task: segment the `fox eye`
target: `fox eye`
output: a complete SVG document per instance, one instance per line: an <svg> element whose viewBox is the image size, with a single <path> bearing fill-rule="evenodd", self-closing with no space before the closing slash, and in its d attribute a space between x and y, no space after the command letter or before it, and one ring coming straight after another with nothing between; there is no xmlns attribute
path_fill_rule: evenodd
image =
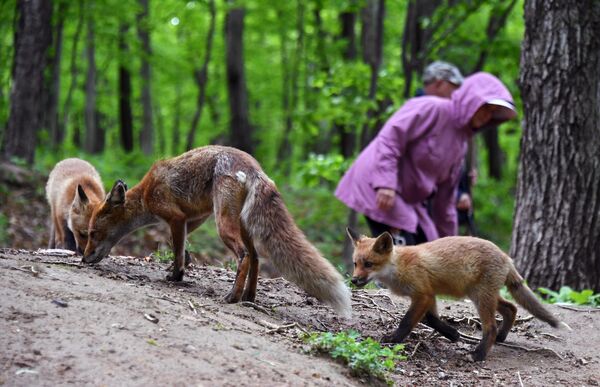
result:
<svg viewBox="0 0 600 387"><path fill-rule="evenodd" d="M364 267L367 268L369 268L373 266L373 263L369 261L365 261L364 263Z"/></svg>
<svg viewBox="0 0 600 387"><path fill-rule="evenodd" d="M353 263L354 265L355 268L357 265L357 263L356 262Z"/></svg>
<svg viewBox="0 0 600 387"><path fill-rule="evenodd" d="M88 237L88 233L84 231L79 231L79 234L81 238L86 238Z"/></svg>

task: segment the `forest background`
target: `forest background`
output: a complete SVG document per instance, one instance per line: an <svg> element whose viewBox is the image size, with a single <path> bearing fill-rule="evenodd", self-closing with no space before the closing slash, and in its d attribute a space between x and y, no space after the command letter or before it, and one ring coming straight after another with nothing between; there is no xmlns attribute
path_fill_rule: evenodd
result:
<svg viewBox="0 0 600 387"><path fill-rule="evenodd" d="M254 155L278 186L299 226L327 257L342 266L343 244L350 211L333 196L333 189L352 160L396 109L417 91L424 66L436 59L455 63L465 75L482 70L495 74L507 85L515 99L520 118L477 136L474 143L478 176L473 192L476 224L480 236L492 240L506 251L510 249L519 159L523 106L519 86L521 47L525 32L524 1L431 0L427 1L375 0L248 0L78 1L56 0L52 2L36 2L40 40L47 52L40 61L44 71L34 101L34 128L25 127L31 148L7 156L13 162L46 173L62 158L81 157L97 167L108 189L116 179L124 179L130 187L137 183L155 159L170 157L204 144L233 145ZM0 134L4 144L10 134L11 90L15 83L15 45L19 45L19 14L28 11L22 1L10 0L0 3ZM213 225L208 223L189 237L189 249L210 254L224 254ZM0 212L0 224L8 224L7 216ZM358 217L360 231L368 230Z"/></svg>

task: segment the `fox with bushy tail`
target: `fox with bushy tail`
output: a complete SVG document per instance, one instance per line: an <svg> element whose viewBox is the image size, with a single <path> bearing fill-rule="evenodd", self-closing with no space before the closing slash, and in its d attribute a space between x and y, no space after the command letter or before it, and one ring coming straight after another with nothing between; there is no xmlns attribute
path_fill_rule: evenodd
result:
<svg viewBox="0 0 600 387"><path fill-rule="evenodd" d="M238 265L235 281L232 289L226 297L226 302L254 301L257 287L259 255L270 259L283 276L320 300L329 304L342 316L351 316L350 293L339 273L306 238L289 213L275 185L262 170L257 161L245 152L225 146L205 146L187 152L175 158L157 161L137 185L129 190L121 180L117 181L105 200L93 213L90 221L88 241L83 258L83 262L94 263L103 259L120 239L134 230L163 220L169 225L173 243L174 260L173 271L166 279L181 282L184 273L186 252L184 246L187 235L202 224L214 212L218 234L223 242L236 256Z"/></svg>

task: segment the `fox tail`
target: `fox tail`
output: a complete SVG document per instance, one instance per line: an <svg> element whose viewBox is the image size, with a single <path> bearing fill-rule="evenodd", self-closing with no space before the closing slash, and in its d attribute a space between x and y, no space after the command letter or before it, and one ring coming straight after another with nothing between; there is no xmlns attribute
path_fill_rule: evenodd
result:
<svg viewBox="0 0 600 387"><path fill-rule="evenodd" d="M524 283L522 278L513 265L511 265L510 271L508 274L507 279L505 284L509 291L516 301L533 315L539 319L547 323L557 329L560 325L559 320L554 317L541 303L527 285Z"/></svg>
<svg viewBox="0 0 600 387"><path fill-rule="evenodd" d="M342 276L326 258L308 241L303 233L296 225L273 182L264 173L260 172L246 180L248 192L241 214L242 223L253 240L258 251L268 256L274 265L286 279L292 281L311 295L333 307L337 313L345 317L351 317L351 294L349 288L344 284Z"/></svg>

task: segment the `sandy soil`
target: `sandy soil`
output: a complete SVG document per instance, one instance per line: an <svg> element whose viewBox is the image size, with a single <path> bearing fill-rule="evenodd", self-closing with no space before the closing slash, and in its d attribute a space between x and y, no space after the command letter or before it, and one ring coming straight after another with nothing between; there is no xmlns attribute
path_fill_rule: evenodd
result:
<svg viewBox="0 0 600 387"><path fill-rule="evenodd" d="M0 248L0 384L18 386L71 384L78 385L355 385L376 383L352 376L346 367L326 357L305 354L306 345L298 338L301 331L335 331L352 328L367 336L378 337L394 327L407 308L406 300L389 296L386 290L353 291L353 320L340 320L331 310L283 279L260 279L256 304L225 304L222 300L232 284L234 272L214 267L192 266L183 283L175 284L164 281L167 265L144 258L110 257L95 266L80 265L78 257ZM468 339L452 344L423 326L415 330L406 343L407 361L399 363L391 378L396 385L558 385L575 386L600 385L600 313L596 310L572 310L550 305L551 310L574 330L554 330L520 310L518 323L504 345L496 345L485 363L472 363L467 356L474 346ZM442 301L439 306L440 313L464 334L479 337L476 314L469 303L462 301Z"/></svg>

